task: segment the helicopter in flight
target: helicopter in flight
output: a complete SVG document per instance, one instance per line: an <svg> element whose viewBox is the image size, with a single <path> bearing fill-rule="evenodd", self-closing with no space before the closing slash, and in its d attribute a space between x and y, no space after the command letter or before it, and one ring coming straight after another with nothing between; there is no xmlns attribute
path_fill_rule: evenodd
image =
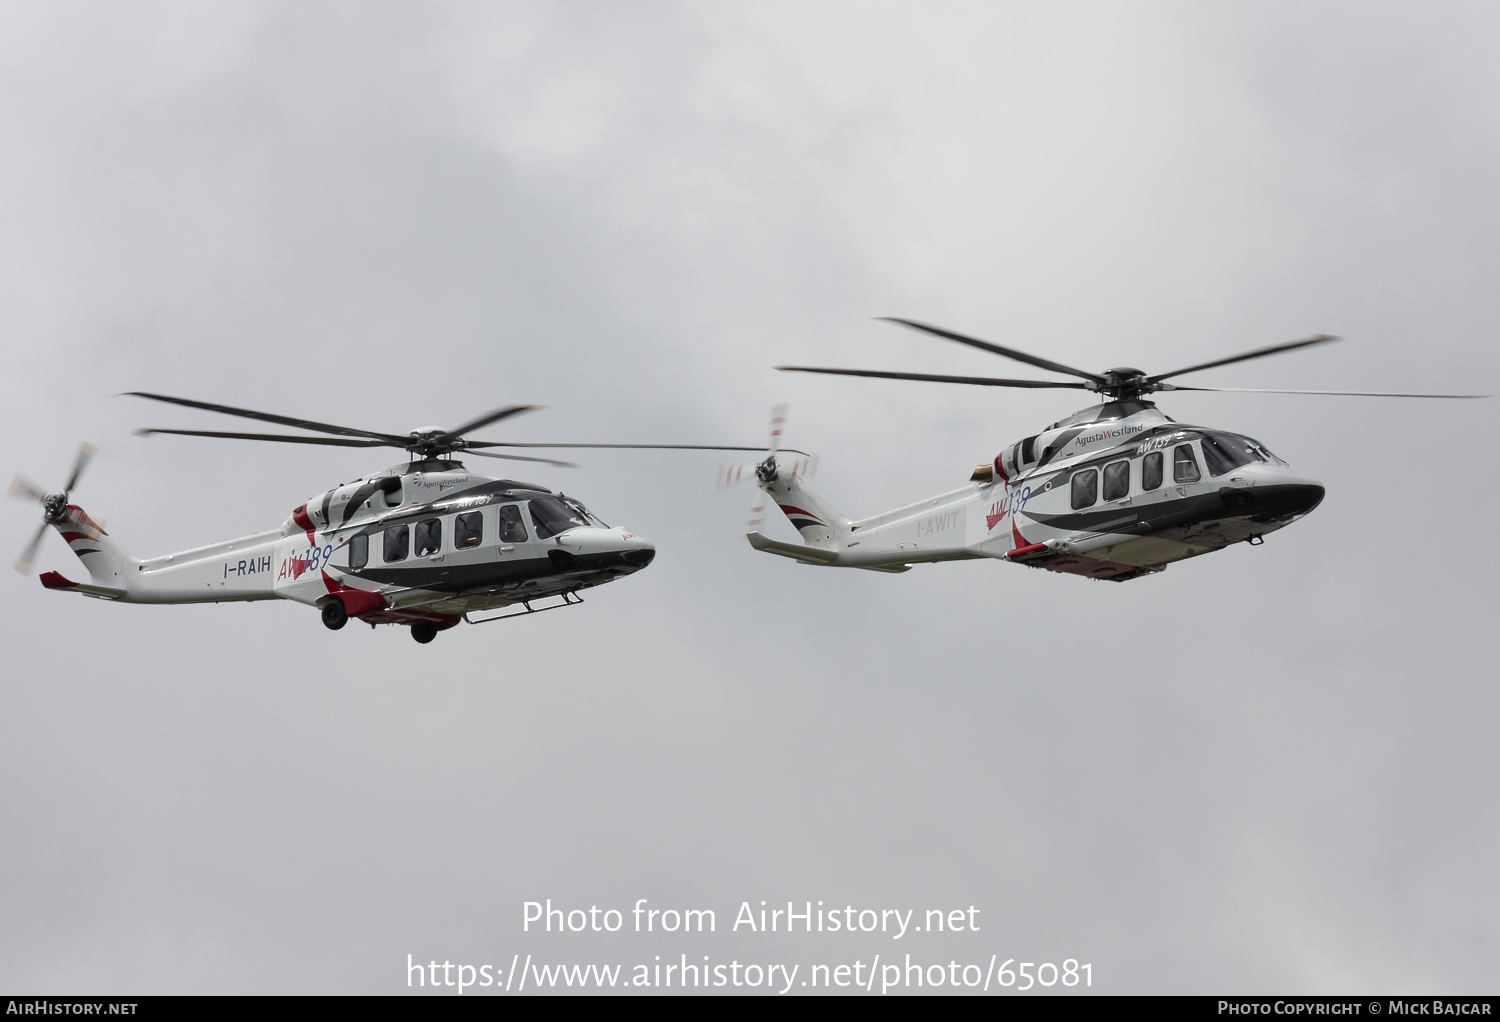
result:
<svg viewBox="0 0 1500 1022"><path fill-rule="evenodd" d="M805 484L806 472L778 465L775 443L760 463L721 471L721 479L755 478L758 488L746 535L754 549L813 565L904 572L914 564L986 557L1062 573L1120 582L1163 571L1169 564L1244 542L1258 546L1267 535L1309 514L1325 497L1322 483L1290 466L1256 439L1221 429L1181 424L1160 411L1149 397L1159 392L1198 391L1466 399L1489 395L1260 390L1187 386L1165 382L1189 373L1339 340L1326 334L1262 348L1152 376L1130 366L1092 373L921 322L894 318L889 321L1076 379L1027 380L780 365L779 371L1001 387L1087 390L1103 400L1004 448L991 462L980 465L960 488L865 519L849 520ZM802 545L774 540L762 534L766 499L773 500L804 539Z"/></svg>
<svg viewBox="0 0 1500 1022"><path fill-rule="evenodd" d="M117 602L175 604L289 599L318 608L325 626L337 630L353 617L370 624L404 624L419 644L464 621L475 625L580 604L579 591L623 578L652 563L655 545L624 528L609 526L577 499L540 485L472 473L458 457L482 457L574 467L564 461L498 452L492 448L559 448L759 451L760 447L675 444L510 443L467 439L468 433L538 407L512 404L450 429L422 428L400 436L151 393L131 392L131 396L300 428L322 436L169 429L138 430L138 435L165 434L363 448L404 448L408 461L329 488L297 506L278 529L146 560L131 556L69 496L96 449L83 443L66 486L53 494L19 474L8 495L42 505L44 521L14 567L27 573L49 526L62 536L90 574L88 582L73 582L54 570L40 576L43 587ZM524 608L477 620L469 615L517 606ZM534 608L533 601L562 601Z"/></svg>

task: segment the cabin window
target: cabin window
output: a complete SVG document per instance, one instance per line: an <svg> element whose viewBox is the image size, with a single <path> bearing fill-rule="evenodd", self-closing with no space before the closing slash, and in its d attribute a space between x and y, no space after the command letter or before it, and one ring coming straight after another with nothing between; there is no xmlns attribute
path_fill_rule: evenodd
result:
<svg viewBox="0 0 1500 1022"><path fill-rule="evenodd" d="M553 498L540 498L530 501L529 510L538 539L547 539L576 527L583 527L591 524L582 508L574 502Z"/></svg>
<svg viewBox="0 0 1500 1022"><path fill-rule="evenodd" d="M499 508L499 539L503 543L525 542L529 538L520 513L518 505L505 505Z"/></svg>
<svg viewBox="0 0 1500 1022"><path fill-rule="evenodd" d="M1257 449L1259 445L1253 445L1240 438L1228 435L1215 435L1203 438L1202 447L1205 464L1211 476L1218 477L1246 464L1263 459Z"/></svg>
<svg viewBox="0 0 1500 1022"><path fill-rule="evenodd" d="M1098 471L1094 469L1087 469L1074 474L1071 483L1071 505L1074 510L1078 510L1092 506L1096 502L1098 491Z"/></svg>
<svg viewBox="0 0 1500 1022"><path fill-rule="evenodd" d="M458 515L455 520L454 539L455 549L464 549L479 545L482 539L483 527L482 513L476 511Z"/></svg>
<svg viewBox="0 0 1500 1022"><path fill-rule="evenodd" d="M367 534L361 533L352 537L348 544L348 562L351 569L362 569L368 564L369 538Z"/></svg>
<svg viewBox="0 0 1500 1022"><path fill-rule="evenodd" d="M1193 455L1191 444L1181 444L1174 449L1174 481L1178 483L1196 482L1200 480L1201 474L1196 460Z"/></svg>
<svg viewBox="0 0 1500 1022"><path fill-rule="evenodd" d="M419 557L438 553L441 549L442 525L441 519L434 518L416 523L415 528L415 555Z"/></svg>
<svg viewBox="0 0 1500 1022"><path fill-rule="evenodd" d="M1164 457L1161 451L1148 453L1143 459L1142 476L1142 490L1151 491L1161 486L1163 479L1163 469Z"/></svg>
<svg viewBox="0 0 1500 1022"><path fill-rule="evenodd" d="M401 561L407 558L409 550L409 528L403 524L385 529L383 539L383 559L385 563L392 563Z"/></svg>
<svg viewBox="0 0 1500 1022"><path fill-rule="evenodd" d="M1129 492L1130 475L1128 459L1111 463L1104 468L1103 475L1103 500L1108 501L1118 500L1127 496Z"/></svg>

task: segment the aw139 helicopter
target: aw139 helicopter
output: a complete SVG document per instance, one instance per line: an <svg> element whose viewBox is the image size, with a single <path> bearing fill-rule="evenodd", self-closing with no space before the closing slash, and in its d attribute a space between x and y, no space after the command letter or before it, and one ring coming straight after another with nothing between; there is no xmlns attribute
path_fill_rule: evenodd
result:
<svg viewBox="0 0 1500 1022"><path fill-rule="evenodd" d="M125 552L70 496L95 449L84 443L65 488L53 494L18 474L9 496L42 504L45 519L15 567L27 573L48 527L56 528L89 572L89 582L76 583L53 571L40 576L44 587L117 602L171 604L289 599L320 608L323 624L338 630L352 617L370 624L405 624L420 644L462 621L483 623L582 603L577 593L639 571L654 560L654 544L620 527L610 528L577 500L543 486L471 473L455 454L569 466L569 462L496 452L491 448L643 449L759 451L760 447L662 444L511 443L469 440L465 434L537 407L513 404L449 430L425 427L403 437L157 394L131 391L132 396L295 427L326 435L314 436L171 429L140 429L139 435L166 434L364 448L391 447L408 451L409 461L328 489L295 508L279 529L143 561ZM468 614L518 605L525 609L475 621ZM558 597L562 602L534 609L531 602Z"/></svg>
<svg viewBox="0 0 1500 1022"><path fill-rule="evenodd" d="M1292 468L1257 440L1225 430L1181 424L1163 414L1147 396L1160 392L1199 391L1463 399L1489 395L1260 390L1184 386L1164 382L1180 375L1338 340L1327 334L1267 347L1152 376L1130 366L1094 373L905 318L890 321L1076 379L1080 381L1024 380L798 366L776 366L781 371L1001 387L1085 389L1105 399L1005 448L990 462L979 466L964 487L869 518L850 521L805 484L803 466L779 466L775 441L762 462L729 470L729 482L754 475L759 487L746 535L753 548L809 564L902 573L916 563L988 557L1053 571L1119 582L1163 571L1168 564L1244 542L1253 544L1311 512L1325 496L1321 482ZM760 533L766 498L773 499L803 537L803 545L774 541Z"/></svg>

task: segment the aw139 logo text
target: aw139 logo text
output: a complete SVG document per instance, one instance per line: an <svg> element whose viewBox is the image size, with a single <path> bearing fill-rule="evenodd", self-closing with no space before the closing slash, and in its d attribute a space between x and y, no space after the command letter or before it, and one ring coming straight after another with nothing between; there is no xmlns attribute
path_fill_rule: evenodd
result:
<svg viewBox="0 0 1500 1022"><path fill-rule="evenodd" d="M1031 489L1029 485L1016 492L1008 492L1004 501L994 503L986 515L987 529L992 530L1001 520L1015 512L1024 509L1024 505L1029 498Z"/></svg>
<svg viewBox="0 0 1500 1022"><path fill-rule="evenodd" d="M278 581L287 578L298 579L305 572L318 570L329 563L333 550L332 545L320 548L313 547L301 554L284 559L277 576Z"/></svg>

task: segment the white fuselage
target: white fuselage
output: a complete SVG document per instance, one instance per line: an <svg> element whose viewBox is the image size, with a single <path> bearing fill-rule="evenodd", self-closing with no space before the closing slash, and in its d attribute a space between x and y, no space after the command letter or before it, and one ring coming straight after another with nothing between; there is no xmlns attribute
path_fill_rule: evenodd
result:
<svg viewBox="0 0 1500 1022"><path fill-rule="evenodd" d="M1120 581L1163 569L1166 564L1248 540L1253 542L1309 512L1323 497L1322 485L1291 468L1255 441L1222 431L1176 424L1146 401L1122 401L1087 409L1006 450L964 487L862 520L846 520L794 475L776 478L765 487L801 533L807 545L779 544L752 532L749 541L758 548L809 563L897 571L915 563L984 557L1015 561L1058 571Z"/></svg>
<svg viewBox="0 0 1500 1022"><path fill-rule="evenodd" d="M54 524L90 572L89 583L73 583L53 572L42 576L45 586L123 602L169 604L287 599L316 606L337 595L350 614L372 623L455 622L465 613L574 592L638 571L654 558L654 545L623 529L606 527L577 502L539 486L471 474L455 461L431 461L401 466L326 491L296 509L280 529L145 560L130 557L78 507L69 505L65 519Z"/></svg>

